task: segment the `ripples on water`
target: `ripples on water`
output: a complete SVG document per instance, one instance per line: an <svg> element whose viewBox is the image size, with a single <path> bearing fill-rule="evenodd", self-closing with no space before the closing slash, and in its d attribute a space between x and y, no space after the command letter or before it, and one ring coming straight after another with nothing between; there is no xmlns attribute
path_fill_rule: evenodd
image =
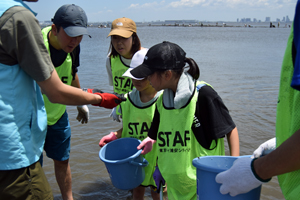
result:
<svg viewBox="0 0 300 200"><path fill-rule="evenodd" d="M200 79L210 83L220 95L228 108L239 130L241 155L249 155L263 142L275 136L275 126L277 97L281 64L290 30L289 28L245 28L187 27L138 27L137 31L143 47L150 47L165 40L176 43L186 51L188 57L193 58L198 64L201 72ZM130 192L119 190L113 187L108 176L105 166L98 156L99 148L98 143L101 137L120 128L122 125L108 118L111 110L90 106L90 119L88 124L82 125L76 121L77 111L75 107L67 106L72 130L71 153L70 161L72 173L74 198L79 200L88 199L98 199L102 200L113 199L130 199ZM106 38L110 29L89 28L90 38L85 36L81 44L81 65L79 69L79 76L81 87L99 88L107 92L112 92L112 87L108 85L105 63L105 58L108 52L110 38ZM284 199L277 182L277 178L273 178L271 182L263 185L262 190L261 200L275 200ZM53 190L55 199L61 199L60 194L55 178L52 161L45 157L44 169ZM147 190L145 199L151 199L149 190ZM226 151L228 155L228 145Z"/></svg>

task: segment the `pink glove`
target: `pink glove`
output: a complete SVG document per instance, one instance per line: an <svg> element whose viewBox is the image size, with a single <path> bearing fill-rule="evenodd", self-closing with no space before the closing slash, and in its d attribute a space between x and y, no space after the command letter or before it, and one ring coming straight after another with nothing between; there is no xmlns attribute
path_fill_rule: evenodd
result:
<svg viewBox="0 0 300 200"><path fill-rule="evenodd" d="M118 139L114 133L112 131L111 133L105 136L100 140L99 145L101 147L102 147L106 144L114 140Z"/></svg>
<svg viewBox="0 0 300 200"><path fill-rule="evenodd" d="M144 139L137 148L139 150L143 148L143 151L140 153L144 155L145 154L146 154L152 150L153 144L157 141L155 140L154 140L149 137L148 137Z"/></svg>

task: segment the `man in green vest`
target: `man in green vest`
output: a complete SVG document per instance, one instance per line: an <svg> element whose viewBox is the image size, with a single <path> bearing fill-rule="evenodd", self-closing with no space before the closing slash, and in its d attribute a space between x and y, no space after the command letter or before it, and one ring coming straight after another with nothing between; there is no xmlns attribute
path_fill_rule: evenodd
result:
<svg viewBox="0 0 300 200"><path fill-rule="evenodd" d="M83 9L76 5L72 4L67 4L60 7L55 13L52 26L46 27L42 29L43 38L51 58L53 64L62 82L75 87L80 88L79 79L77 73L77 68L79 65L80 42L82 41L83 35L87 35L87 17ZM43 95L47 114L47 122L48 126L46 139L44 148L46 155L54 161L54 168L57 182L64 200L69 200L73 199L72 192L72 180L70 167L69 163L70 147L71 131L67 112L66 111L66 105L60 104L54 104L50 102L46 95ZM87 105L77 107L79 112L77 119L83 123L87 123L89 111Z"/></svg>

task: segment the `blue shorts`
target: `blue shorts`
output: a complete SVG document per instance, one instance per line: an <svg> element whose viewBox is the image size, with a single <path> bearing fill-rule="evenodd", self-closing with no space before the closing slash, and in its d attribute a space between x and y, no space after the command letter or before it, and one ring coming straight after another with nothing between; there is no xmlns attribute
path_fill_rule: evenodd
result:
<svg viewBox="0 0 300 200"><path fill-rule="evenodd" d="M69 159L70 151L71 131L67 112L65 112L59 120L53 125L48 125L47 133L44 147L47 157L60 161L63 161Z"/></svg>

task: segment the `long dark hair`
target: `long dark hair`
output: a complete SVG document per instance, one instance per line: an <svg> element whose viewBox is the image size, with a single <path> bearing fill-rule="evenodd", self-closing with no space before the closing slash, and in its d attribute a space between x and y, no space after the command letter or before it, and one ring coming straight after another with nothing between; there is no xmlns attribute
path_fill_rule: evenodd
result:
<svg viewBox="0 0 300 200"><path fill-rule="evenodd" d="M197 80L200 76L200 71L198 66L196 62L191 58L185 58L185 62L189 65L189 70L187 72L192 76L194 80ZM184 68L179 68L181 69L172 69L172 70L175 74L175 75L177 78L180 77L184 70ZM164 70L157 70L156 72L161 75L165 70L166 72L165 68Z"/></svg>
<svg viewBox="0 0 300 200"><path fill-rule="evenodd" d="M196 62L191 58L185 58L185 62L187 62L190 68L188 71L188 72L196 81L200 76L200 71L198 66Z"/></svg>
<svg viewBox="0 0 300 200"><path fill-rule="evenodd" d="M131 52L133 56L137 51L139 51L141 47L141 43L139 38L135 32L132 35L132 43ZM118 55L119 55L117 51L115 49L112 44L112 42L110 42L110 46L109 51L110 52L109 57L114 57Z"/></svg>

